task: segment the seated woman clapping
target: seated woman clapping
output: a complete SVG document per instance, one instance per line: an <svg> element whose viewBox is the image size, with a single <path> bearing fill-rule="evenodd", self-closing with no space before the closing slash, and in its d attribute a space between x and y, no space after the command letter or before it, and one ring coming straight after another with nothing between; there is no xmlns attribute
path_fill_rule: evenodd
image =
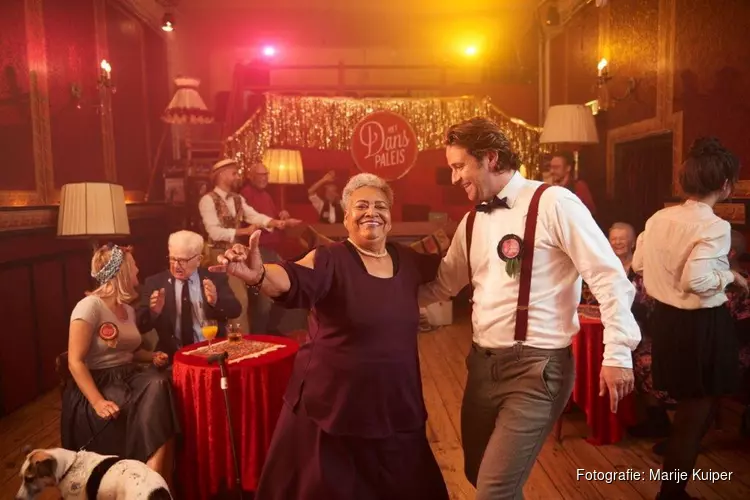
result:
<svg viewBox="0 0 750 500"><path fill-rule="evenodd" d="M62 395L61 438L64 449L77 450L84 446L88 451L142 461L161 474L171 487L174 437L180 431L173 402L171 383L166 372L155 368L166 364L167 356L163 353L147 351L141 348L142 338L136 325L134 309L128 304L135 299L138 269L129 249L110 244L97 249L92 259L91 274L100 286L77 303L71 315L68 348L68 364L73 380L68 382ZM150 367L137 364L148 363Z"/></svg>
<svg viewBox="0 0 750 500"><path fill-rule="evenodd" d="M256 495L256 500L363 499L448 499L446 487L426 437L426 414L423 399L417 345L419 314L417 291L420 284L434 280L440 256L419 254L411 249L385 241L391 226L392 190L385 181L371 174L359 174L350 180L343 193L348 241L319 247L298 261L264 266L258 247L258 231L250 237L249 248L237 245L226 253L212 270L224 270L243 279L252 289L271 296L286 307L310 308L308 337L298 355Z"/></svg>

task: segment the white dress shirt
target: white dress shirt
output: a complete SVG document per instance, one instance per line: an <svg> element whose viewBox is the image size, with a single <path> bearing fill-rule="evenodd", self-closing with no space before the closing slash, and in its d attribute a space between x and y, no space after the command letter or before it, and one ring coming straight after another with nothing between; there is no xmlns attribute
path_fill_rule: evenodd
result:
<svg viewBox="0 0 750 500"><path fill-rule="evenodd" d="M589 285L600 306L605 345L603 365L632 368L631 351L635 349L641 340L640 330L630 310L635 294L635 290L607 239L579 198L565 188L552 186L541 197L535 237L529 306L529 318L526 345L546 349L563 348L569 346L580 327L577 311L581 294L581 275ZM498 208L490 213L476 213L471 252L473 296L472 324L474 343L487 348L501 348L513 346L520 277L509 278L497 251L498 242L506 235L513 234L523 238L526 219L531 199L540 182L525 179L517 172L497 197L506 199L509 209ZM424 305L454 297L469 282L466 255L466 216L457 228L450 247L440 266L436 280L420 288L420 304Z"/></svg>
<svg viewBox="0 0 750 500"><path fill-rule="evenodd" d="M644 232L639 235L632 263L633 270L643 274L644 284L648 294L660 302L681 309L693 309L717 307L727 302L725 287L735 280L730 268L728 257L731 243L731 227L729 223L715 215L710 205L688 199L684 204L665 208L655 213L646 223Z"/></svg>
<svg viewBox="0 0 750 500"><path fill-rule="evenodd" d="M199 203L199 210L202 218L203 224L211 240L218 241L230 242L234 241L236 230L233 228L226 228L221 225L213 199L210 193L206 193L201 199ZM248 205L243 197L238 194L241 199L242 213L243 211L242 219L249 224L257 225L267 230L273 230L268 225L272 218L258 212ZM236 216L235 203L227 199L230 194L217 187L212 191L218 194L226 205L231 216Z"/></svg>
<svg viewBox="0 0 750 500"><path fill-rule="evenodd" d="M325 204L324 200L316 194L309 195L309 200L319 215L321 214ZM328 212L328 222L332 224L344 221L336 221L336 212L331 205L331 207ZM338 200L342 210L345 210L343 200Z"/></svg>

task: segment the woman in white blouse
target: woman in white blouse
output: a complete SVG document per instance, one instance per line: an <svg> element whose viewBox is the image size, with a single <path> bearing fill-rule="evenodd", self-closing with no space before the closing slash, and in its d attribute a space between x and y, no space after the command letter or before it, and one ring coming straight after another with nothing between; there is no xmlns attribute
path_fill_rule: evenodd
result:
<svg viewBox="0 0 750 500"><path fill-rule="evenodd" d="M715 139L700 139L693 144L678 178L686 199L683 204L660 210L647 221L645 231L639 236L632 265L635 272L642 272L646 289L656 301L651 321L654 388L667 392L677 403L675 416L664 459L664 472L683 471L689 477L694 467L702 438L711 423L718 397L733 392L738 381L738 350L733 321L725 304L727 300L725 290L730 285L747 292L748 284L744 277L730 269L728 257L731 241L730 224L714 214L713 206L731 195L740 167L738 159ZM659 499L689 498L685 492L687 479L662 480Z"/></svg>

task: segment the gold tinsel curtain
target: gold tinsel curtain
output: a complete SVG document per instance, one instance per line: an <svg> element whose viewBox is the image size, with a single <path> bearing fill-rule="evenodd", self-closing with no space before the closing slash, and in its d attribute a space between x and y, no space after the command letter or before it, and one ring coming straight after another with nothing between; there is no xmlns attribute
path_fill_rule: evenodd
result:
<svg viewBox="0 0 750 500"><path fill-rule="evenodd" d="M461 97L447 98L366 98L287 96L266 94L265 108L253 116L225 142L225 157L236 159L243 169L247 166L261 159L264 151L269 148L340 150L349 150L351 134L358 122L369 113L379 110L388 110L400 114L411 124L417 136L420 151L442 148L446 129L451 125L475 116L486 116L496 121L509 138L526 168L528 175L536 177L541 154L550 151L548 146L539 144L541 128L531 126L518 119L509 117L493 106L488 98Z"/></svg>

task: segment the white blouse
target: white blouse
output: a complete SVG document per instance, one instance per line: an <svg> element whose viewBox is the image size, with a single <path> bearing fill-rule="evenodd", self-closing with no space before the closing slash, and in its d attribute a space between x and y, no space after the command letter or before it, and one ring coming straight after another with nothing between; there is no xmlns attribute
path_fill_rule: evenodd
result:
<svg viewBox="0 0 750 500"><path fill-rule="evenodd" d="M633 270L643 275L645 288L650 296L663 303L685 310L716 307L726 303L725 287L734 281L734 276L730 270L728 257L731 241L731 225L714 214L712 207L700 202L689 200L682 204L660 210L647 221L644 232L639 235L632 263Z"/></svg>

